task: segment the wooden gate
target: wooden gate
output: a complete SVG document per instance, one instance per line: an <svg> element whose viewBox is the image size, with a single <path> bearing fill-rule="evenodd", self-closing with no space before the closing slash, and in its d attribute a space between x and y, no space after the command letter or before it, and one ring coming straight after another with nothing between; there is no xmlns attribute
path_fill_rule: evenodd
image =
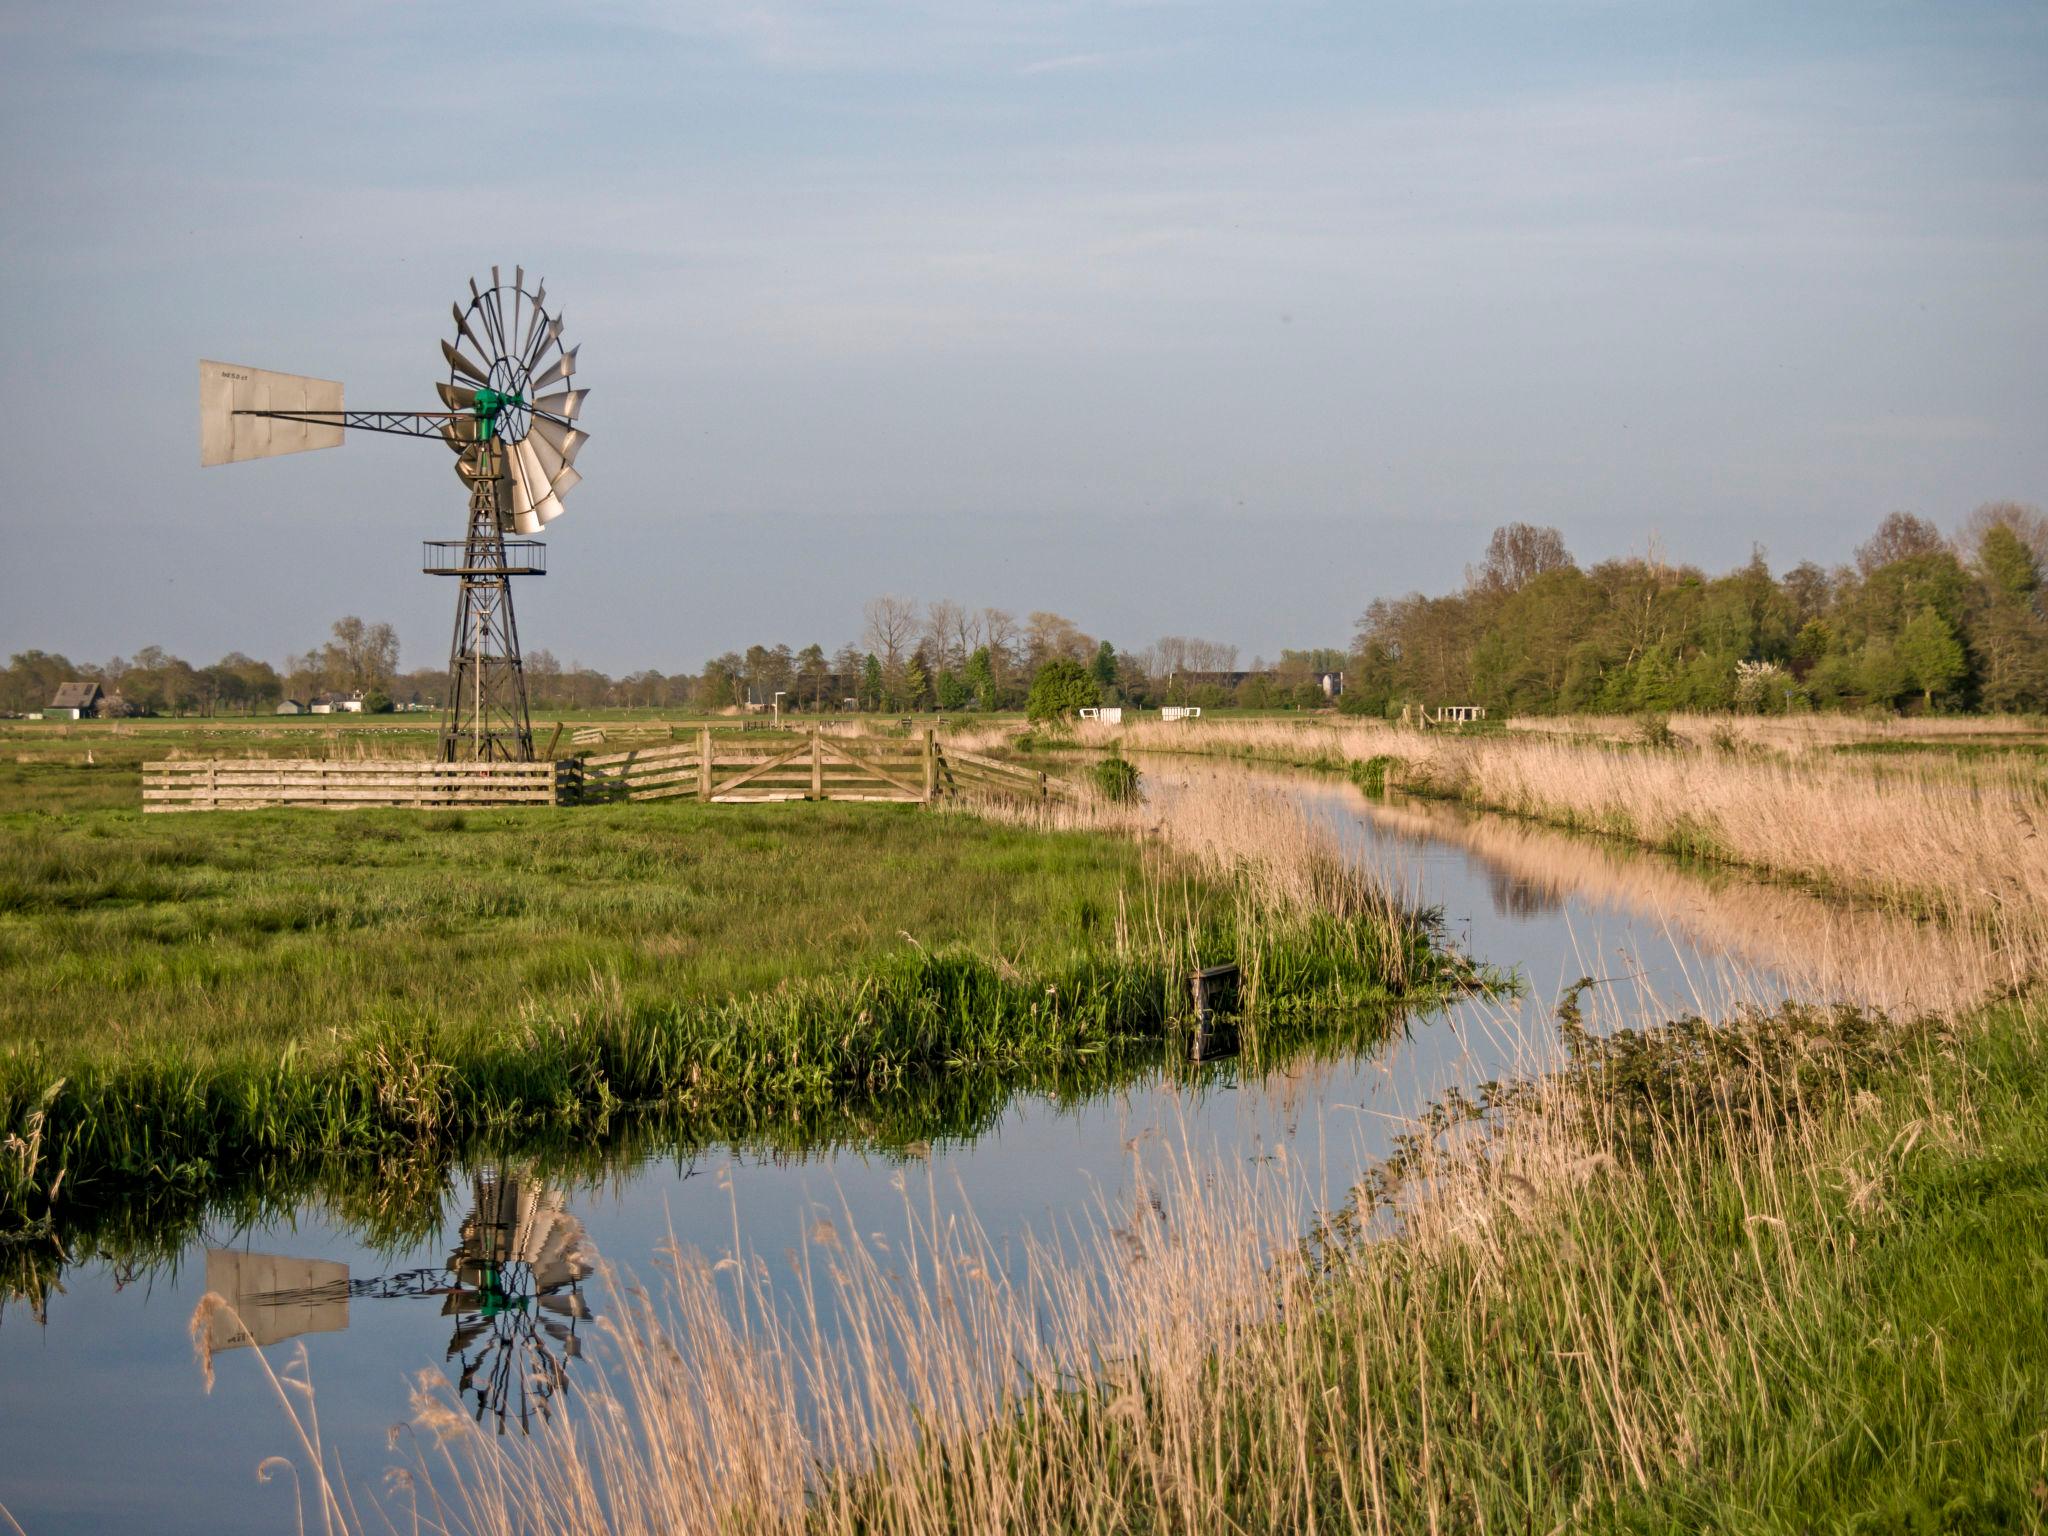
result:
<svg viewBox="0 0 2048 1536"><path fill-rule="evenodd" d="M1049 787L1045 775L976 755L943 751L930 729L917 738L829 736L816 730L794 740L762 746L719 741L708 728L699 730L698 741L585 758L583 792L585 800L693 798L706 803L760 803L810 799L928 804L945 795L977 790L1045 796Z"/></svg>

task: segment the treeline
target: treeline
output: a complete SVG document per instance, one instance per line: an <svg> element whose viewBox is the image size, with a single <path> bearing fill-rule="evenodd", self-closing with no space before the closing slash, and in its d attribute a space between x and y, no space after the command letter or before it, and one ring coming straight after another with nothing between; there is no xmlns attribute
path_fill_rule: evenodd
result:
<svg viewBox="0 0 2048 1536"><path fill-rule="evenodd" d="M1020 619L1002 609L884 596L867 603L861 635L828 652L823 645L759 644L711 658L698 673L638 670L618 677L560 661L544 648L524 656L531 705L536 712L613 708L698 709L781 708L789 711L1023 709L1033 680L1054 660L1083 668L1102 702L1253 702L1261 706L1324 701L1311 679L1317 669L1342 668L1340 651L1285 652L1277 669L1255 661L1249 680L1234 672L1237 647L1196 637L1166 636L1144 649L1121 652L1060 614L1040 610ZM121 712L157 715L267 714L285 698L307 701L322 693L361 693L371 711L407 705L439 706L448 684L445 667L401 671L398 639L391 626L350 616L335 622L327 642L274 666L235 651L210 666L196 665L156 647L96 664L34 649L15 655L0 675L0 713L19 715L43 709L65 681L93 680L118 699Z"/></svg>
<svg viewBox="0 0 2048 1536"><path fill-rule="evenodd" d="M93 681L118 698L124 712L149 715L203 715L270 711L286 696L304 700L323 691L363 693L390 707L392 693L424 680L437 694L445 685L445 673L397 675L398 642L392 626L349 616L335 622L324 645L287 659L282 669L235 650L211 665L196 665L153 645L128 658L117 656L105 662L75 662L63 655L34 649L15 654L0 675L0 713L19 715L41 710L65 681Z"/></svg>
<svg viewBox="0 0 2048 1536"><path fill-rule="evenodd" d="M524 658L534 712L615 708L942 711L1025 709L1035 681L1055 666L1063 701L1309 709L1327 706L1320 676L1344 672L1343 710L1398 714L1404 705L1481 704L1498 713L1880 708L2048 711L2048 613L2043 613L2048 519L2033 508L2001 502L1977 509L1950 538L1913 514L1889 515L1848 564L1829 570L1807 561L1774 576L1760 549L1744 567L1717 577L1651 556L1610 559L1582 569L1556 530L1515 523L1497 530L1458 593L1375 600L1360 619L1353 647L1290 650L1240 669L1235 645L1179 635L1123 650L1061 615L883 596L865 605L861 633L838 646L758 644L712 657L697 673L642 670L615 677L534 650ZM281 699L360 691L371 708L440 705L448 680L441 664L403 673L393 628L351 616L334 623L328 641L275 667L238 652L198 667L155 647L95 665L32 649L0 671L0 714L41 710L64 681L95 679L131 712L178 715L271 711Z"/></svg>
<svg viewBox="0 0 2048 1536"><path fill-rule="evenodd" d="M1999 502L1978 508L1949 539L1920 516L1894 512L1856 552L1853 563L1830 570L1806 561L1775 577L1759 549L1745 566L1718 577L1650 557L1613 558L1582 569L1555 530L1516 523L1498 530L1459 593L1375 600L1359 620L1345 704L1351 711L1397 713L1403 704L1476 704L1511 713L1887 708L2016 712L2048 709L2048 621L2041 582L2048 563L2048 519L2031 507Z"/></svg>

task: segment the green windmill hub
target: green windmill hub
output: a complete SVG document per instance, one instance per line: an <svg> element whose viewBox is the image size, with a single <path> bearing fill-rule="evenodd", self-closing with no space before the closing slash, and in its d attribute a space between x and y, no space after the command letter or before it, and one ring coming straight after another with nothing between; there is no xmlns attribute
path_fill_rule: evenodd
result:
<svg viewBox="0 0 2048 1536"><path fill-rule="evenodd" d="M497 419L501 412L511 408L523 407L528 403L518 394L498 391L487 386L476 390L472 410L479 423L479 436L482 441L491 441L495 435Z"/></svg>

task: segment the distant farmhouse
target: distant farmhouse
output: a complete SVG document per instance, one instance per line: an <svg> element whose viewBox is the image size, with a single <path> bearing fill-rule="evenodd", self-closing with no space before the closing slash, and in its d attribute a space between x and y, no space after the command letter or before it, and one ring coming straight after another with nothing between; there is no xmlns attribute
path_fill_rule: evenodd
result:
<svg viewBox="0 0 2048 1536"><path fill-rule="evenodd" d="M317 695L312 699L308 712L315 714L348 713L361 713L364 709L364 695L360 690L346 693L326 692Z"/></svg>
<svg viewBox="0 0 2048 1536"><path fill-rule="evenodd" d="M43 718L68 720L122 718L136 713L117 692L105 692L99 683L91 681L71 681L60 685L53 699L43 712Z"/></svg>
<svg viewBox="0 0 2048 1536"><path fill-rule="evenodd" d="M92 717L102 697L102 689L98 683L73 681L61 684L44 711L44 719L62 719L75 720Z"/></svg>
<svg viewBox="0 0 2048 1536"><path fill-rule="evenodd" d="M305 702L294 698L284 698L277 705L274 712L278 715L285 716L299 715L307 712L307 706Z"/></svg>

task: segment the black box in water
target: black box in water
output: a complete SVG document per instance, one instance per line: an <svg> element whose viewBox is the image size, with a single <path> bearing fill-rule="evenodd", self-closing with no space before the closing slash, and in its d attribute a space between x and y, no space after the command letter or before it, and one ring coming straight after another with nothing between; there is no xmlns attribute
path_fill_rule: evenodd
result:
<svg viewBox="0 0 2048 1536"><path fill-rule="evenodd" d="M1195 1027L1191 1044L1191 1060L1199 1062L1234 1054L1237 1048L1236 1030L1224 1019L1239 1012L1240 967L1233 963L1196 970L1190 979L1195 1018Z"/></svg>
<svg viewBox="0 0 2048 1536"><path fill-rule="evenodd" d="M1193 973L1191 983L1196 1021L1203 1024L1214 1013L1235 1014L1239 1004L1240 968L1235 962L1201 969Z"/></svg>

